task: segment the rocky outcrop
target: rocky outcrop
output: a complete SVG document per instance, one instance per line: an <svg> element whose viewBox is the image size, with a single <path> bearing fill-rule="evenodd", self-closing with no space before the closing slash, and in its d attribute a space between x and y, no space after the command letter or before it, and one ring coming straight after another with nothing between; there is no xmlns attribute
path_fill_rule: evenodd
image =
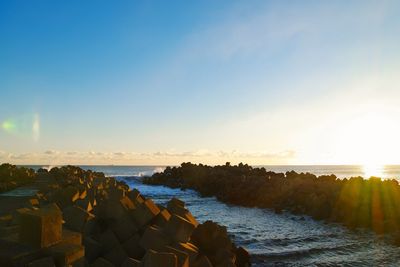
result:
<svg viewBox="0 0 400 267"><path fill-rule="evenodd" d="M43 182L40 191L32 202L28 202L26 207L0 218L0 252L0 266L115 266L168 267L249 266L249 256L242 253L243 249L237 249L227 235L226 229L210 221L200 225L181 200L174 198L164 207L141 195L138 190L129 188L126 184L98 173L83 170L76 167L53 168L50 172L40 171L40 178Z"/></svg>
<svg viewBox="0 0 400 267"><path fill-rule="evenodd" d="M379 234L386 233L397 235L400 231L400 187L397 180L384 180L374 177L367 179L360 177L354 177L347 179L337 179L335 175L328 175L318 176L308 173L297 173L293 171L282 173L276 173L268 171L264 168L254 168L245 164L234 166L229 164L213 167L200 164L183 163L180 167L168 167L162 173L158 173L144 179L144 183L155 185L164 185L175 188L194 189L204 196L215 196L221 201L234 204L253 207L270 208L279 213L285 210L298 214L309 215L316 219L341 223L350 228L356 228L361 227L370 229Z"/></svg>

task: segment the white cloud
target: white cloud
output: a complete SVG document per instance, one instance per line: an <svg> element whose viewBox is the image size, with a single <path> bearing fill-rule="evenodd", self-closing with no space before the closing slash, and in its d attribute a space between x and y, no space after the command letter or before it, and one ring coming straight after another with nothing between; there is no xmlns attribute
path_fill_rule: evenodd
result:
<svg viewBox="0 0 400 267"><path fill-rule="evenodd" d="M94 164L113 164L134 165L138 164L171 165L176 165L188 161L196 163L217 164L222 164L228 161L235 163L242 162L252 164L283 164L292 159L295 155L295 151L284 151L275 153L257 152L221 151L212 151L201 149L201 150L181 152L175 151L161 151L149 153L125 152L98 152L94 151L84 152L67 152L52 150L45 151L41 153L32 153L12 154L5 160L15 164L48 164L52 165L73 164L77 165ZM0 158L8 153L6 152L1 152Z"/></svg>

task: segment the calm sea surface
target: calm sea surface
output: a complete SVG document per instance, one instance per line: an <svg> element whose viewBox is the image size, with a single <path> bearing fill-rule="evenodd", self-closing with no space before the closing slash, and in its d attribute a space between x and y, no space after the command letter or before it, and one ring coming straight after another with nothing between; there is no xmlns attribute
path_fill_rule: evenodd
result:
<svg viewBox="0 0 400 267"><path fill-rule="evenodd" d="M81 166L81 168L104 172L107 176L113 176L125 181L132 187L138 188L144 195L152 198L160 204L166 203L171 197L178 197L185 201L191 211L199 221L213 220L228 227L228 231L238 245L246 247L252 255L253 266L400 266L400 249L371 233L364 231L351 231L334 224L325 224L303 216L297 216L287 213L277 214L267 209L247 208L223 204L214 198L202 198L195 192L191 190L184 191L177 189L172 189L162 186L149 186L141 183L141 176L150 175L156 171L161 171L164 167L148 166ZM373 168L367 170L360 166L263 166L268 170L279 172L294 170L300 172L310 172L318 175L335 173L338 177L365 176L369 172L372 176ZM387 166L377 170L384 178L400 178L400 166Z"/></svg>
<svg viewBox="0 0 400 267"><path fill-rule="evenodd" d="M263 165L254 167L264 167L267 171L284 172L293 170L297 172L309 172L318 175L326 175L335 174L337 177L342 178L360 176L365 177L376 176L387 179L395 178L400 180L400 165L371 166L351 165ZM156 171L162 171L166 166L81 166L82 168L95 170L103 172L107 175L114 176L133 176L131 175L139 176L150 175Z"/></svg>

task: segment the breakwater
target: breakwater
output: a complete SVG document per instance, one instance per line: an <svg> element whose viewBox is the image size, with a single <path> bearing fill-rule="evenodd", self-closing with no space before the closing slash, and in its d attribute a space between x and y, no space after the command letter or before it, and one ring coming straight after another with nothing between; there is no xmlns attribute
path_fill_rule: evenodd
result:
<svg viewBox="0 0 400 267"><path fill-rule="evenodd" d="M100 173L83 170L77 167L67 166L60 168L54 168L50 171L41 169L36 172L37 179L43 182L39 183L38 193L17 210L0 218L0 266L7 266L97 266L175 266L183 267L190 266L249 266L249 255L244 248L236 247L228 235L226 228L210 221L199 224L180 199L173 198L164 206L155 203L149 198L143 196L138 190L132 189L125 183Z"/></svg>
<svg viewBox="0 0 400 267"><path fill-rule="evenodd" d="M365 228L370 229L379 234L390 234L395 237L400 229L400 186L396 180L382 180L376 176L366 180L361 177L355 177L339 179L334 175L325 175L317 176L310 173L298 173L291 171L284 173L277 173L268 171L264 168L254 168L245 164L234 166L229 164L213 167L200 164L183 163L180 167L167 167L163 172L157 173L144 179L144 183L155 185L165 185L173 188L194 189L204 196L215 196L218 200L228 203L251 207L270 208L279 213L286 210L296 214L311 215L314 219L340 223L352 229L359 228Z"/></svg>
<svg viewBox="0 0 400 267"><path fill-rule="evenodd" d="M28 184L34 182L36 175L35 171L33 169L22 167L17 167L17 166L5 163L0 165L0 193L8 191L23 185Z"/></svg>

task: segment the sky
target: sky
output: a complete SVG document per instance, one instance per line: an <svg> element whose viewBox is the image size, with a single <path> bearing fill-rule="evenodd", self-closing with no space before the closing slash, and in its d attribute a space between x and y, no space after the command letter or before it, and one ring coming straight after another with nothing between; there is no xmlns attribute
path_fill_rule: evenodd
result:
<svg viewBox="0 0 400 267"><path fill-rule="evenodd" d="M218 164L243 162L255 165L276 164L399 164L400 137L400 1L117 1L43 1L1 1L0 6L0 162L19 164L86 164L157 165L179 164L184 161Z"/></svg>

